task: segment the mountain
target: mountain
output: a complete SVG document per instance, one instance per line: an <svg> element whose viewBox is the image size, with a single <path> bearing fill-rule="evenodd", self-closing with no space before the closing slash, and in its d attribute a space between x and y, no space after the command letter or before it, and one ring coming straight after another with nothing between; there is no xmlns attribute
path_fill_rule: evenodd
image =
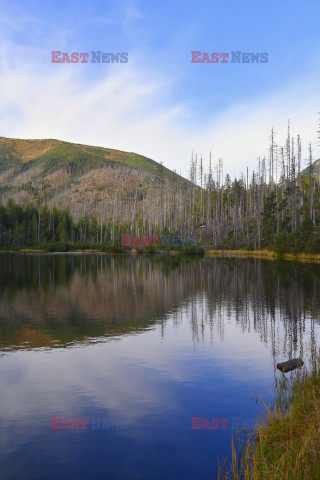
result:
<svg viewBox="0 0 320 480"><path fill-rule="evenodd" d="M69 208L76 219L88 214L101 219L109 219L115 216L124 221L130 221L133 207L135 215L150 209L160 195L173 184L187 185L189 182L155 161L135 153L62 141L53 139L28 140L0 137L0 193L1 203L6 203L10 197L17 203L40 203L61 208Z"/></svg>
<svg viewBox="0 0 320 480"><path fill-rule="evenodd" d="M31 167L38 165L43 165L43 173L51 173L59 168L63 168L74 175L80 174L94 167L107 166L124 166L152 173L160 167L160 164L148 158L138 154L100 147L96 147L51 139L31 140L15 139L0 137L0 171L3 171L14 166L21 167L21 171L25 171ZM167 175L169 170L165 168Z"/></svg>
<svg viewBox="0 0 320 480"><path fill-rule="evenodd" d="M320 159L317 160L312 163L312 174L317 181L320 181ZM308 167L304 169L301 173L305 175L310 175L310 168L308 165Z"/></svg>

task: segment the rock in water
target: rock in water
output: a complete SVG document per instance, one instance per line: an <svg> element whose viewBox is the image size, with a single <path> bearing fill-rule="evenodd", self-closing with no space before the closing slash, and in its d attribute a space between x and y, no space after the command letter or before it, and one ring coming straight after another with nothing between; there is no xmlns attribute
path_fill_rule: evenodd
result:
<svg viewBox="0 0 320 480"><path fill-rule="evenodd" d="M278 362L277 367L282 373L286 373L300 367L304 365L304 363L302 359L300 358L296 359L289 360L285 362L279 363Z"/></svg>

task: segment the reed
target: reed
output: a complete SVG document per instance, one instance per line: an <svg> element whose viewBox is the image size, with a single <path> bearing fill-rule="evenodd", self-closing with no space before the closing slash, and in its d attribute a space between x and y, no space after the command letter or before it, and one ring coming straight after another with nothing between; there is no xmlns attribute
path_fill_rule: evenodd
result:
<svg viewBox="0 0 320 480"><path fill-rule="evenodd" d="M248 435L243 439L240 432L232 440L232 460L229 466L225 464L219 468L218 480L313 480L320 479L320 365L319 357L312 364L311 369L304 368L295 372L288 378L284 375L275 385L276 393L272 408L266 408L266 418L258 424L252 434Z"/></svg>

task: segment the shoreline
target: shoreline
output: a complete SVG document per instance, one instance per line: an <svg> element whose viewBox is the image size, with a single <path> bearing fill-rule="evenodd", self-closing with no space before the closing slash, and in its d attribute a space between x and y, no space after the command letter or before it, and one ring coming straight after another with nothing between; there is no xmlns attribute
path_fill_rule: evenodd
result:
<svg viewBox="0 0 320 480"><path fill-rule="evenodd" d="M305 253L301 252L296 254L290 253L279 254L274 251L264 250L213 250L205 249L205 256L213 258L225 257L236 258L258 258L270 260L280 260L295 261L303 263L320 263L320 254L313 254Z"/></svg>
<svg viewBox="0 0 320 480"><path fill-rule="evenodd" d="M297 254L289 253L279 254L274 251L264 250L226 250L208 249L204 248L204 252L203 256L207 258L258 258L268 260L284 260L293 262L308 263L320 263L320 254L298 253ZM143 251L134 249L120 252L104 251L92 248L61 251L58 250L49 252L45 249L37 248L20 248L22 249L12 250L0 249L0 253L30 253L53 254L66 254L101 253L115 255L130 255L135 256L147 254L153 254L175 256L185 255L185 252L177 250L156 250L153 252ZM190 254L187 256L199 256L199 254Z"/></svg>
<svg viewBox="0 0 320 480"><path fill-rule="evenodd" d="M251 434L247 433L241 441L239 430L237 438L232 438L232 457L219 469L218 480L259 480L267 478L271 480L300 478L298 479L305 480L320 478L320 468L318 448L318 422L320 375L319 356L311 363L311 367L298 370L290 377L282 376L274 392L273 405L269 408L264 404L266 409ZM240 442L238 452L235 447L236 442Z"/></svg>

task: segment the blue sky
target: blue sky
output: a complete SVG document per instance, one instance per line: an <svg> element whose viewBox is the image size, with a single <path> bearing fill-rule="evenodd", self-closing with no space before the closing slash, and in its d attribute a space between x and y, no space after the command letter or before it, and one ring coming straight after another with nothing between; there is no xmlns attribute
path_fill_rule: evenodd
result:
<svg viewBox="0 0 320 480"><path fill-rule="evenodd" d="M317 113L320 109L320 4L319 0L277 2L235 1L162 2L129 0L107 1L1 1L0 12L0 131L2 136L28 138L54 138L133 151L149 156L186 175L192 148L207 159L209 150L213 150L214 160L223 157L226 171L236 174L255 167L258 156L267 154L267 142L271 127L276 129L278 143L283 144L289 117L293 134L301 133L304 146L313 141L315 157L320 155L316 143ZM125 64L51 64L51 50L86 52L93 50L129 53L129 62ZM238 50L245 52L268 52L269 62L264 64L191 64L191 50L211 53Z"/></svg>

